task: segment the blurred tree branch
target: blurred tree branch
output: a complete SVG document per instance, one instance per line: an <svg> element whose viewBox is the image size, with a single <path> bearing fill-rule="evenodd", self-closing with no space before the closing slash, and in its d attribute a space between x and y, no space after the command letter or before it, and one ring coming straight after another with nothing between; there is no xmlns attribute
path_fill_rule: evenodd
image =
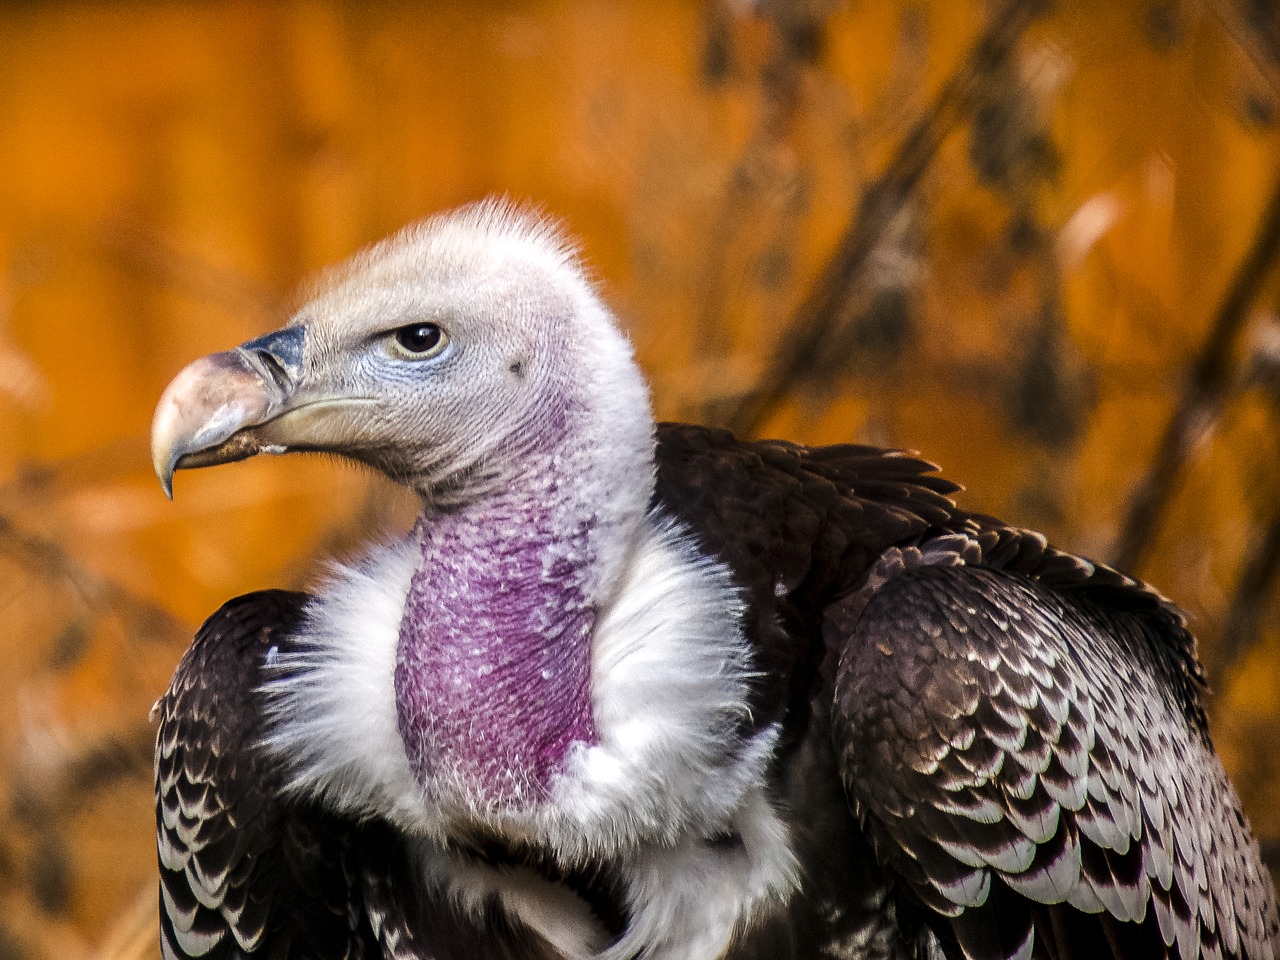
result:
<svg viewBox="0 0 1280 960"><path fill-rule="evenodd" d="M785 347L728 419L730 428L742 436L755 434L795 383L814 362L825 342L840 324L849 294L862 282L880 240L907 206L947 135L978 100L984 79L1008 59L1026 28L1043 9L1043 0L1010 0L998 8L967 56L902 142L885 172L868 188L851 223L798 310L789 332L778 339Z"/></svg>
<svg viewBox="0 0 1280 960"><path fill-rule="evenodd" d="M65 748L42 751L27 764L26 775L14 784L11 805L12 816L33 826L52 827L55 821L69 819L113 783L123 779L150 780L155 737L151 720L141 720L123 729L88 739L77 737Z"/></svg>
<svg viewBox="0 0 1280 960"><path fill-rule="evenodd" d="M187 630L175 616L162 606L135 594L113 580L85 569L59 544L19 529L9 517L0 512L0 555L7 556L22 569L49 582L66 584L94 614L115 613L122 619L131 637L147 640L168 639L186 634Z"/></svg>
<svg viewBox="0 0 1280 960"><path fill-rule="evenodd" d="M1256 643L1260 635L1261 619L1271 592L1271 587L1280 571L1280 510L1272 516L1261 537L1249 548L1219 641L1214 649L1210 673L1225 676L1243 659Z"/></svg>
<svg viewBox="0 0 1280 960"><path fill-rule="evenodd" d="M1272 192L1252 242L1224 296L1212 328L1191 371L1180 398L1146 474L1135 488L1124 523L1112 551L1112 563L1123 571L1136 572L1146 560L1163 515L1177 488L1179 476L1193 449L1213 428L1230 394L1233 367L1232 352L1251 305L1280 252L1280 174L1276 175Z"/></svg>

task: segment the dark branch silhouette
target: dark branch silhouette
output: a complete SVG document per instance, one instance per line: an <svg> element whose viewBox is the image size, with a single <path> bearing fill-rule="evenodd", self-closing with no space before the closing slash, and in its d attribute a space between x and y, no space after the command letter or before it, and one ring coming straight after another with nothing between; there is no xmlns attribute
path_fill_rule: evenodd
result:
<svg viewBox="0 0 1280 960"><path fill-rule="evenodd" d="M130 637L142 640L168 640L185 635L189 628L162 606L135 594L116 581L83 568L60 544L19 529L10 518L0 512L0 556L6 556L30 574L67 587L92 611L97 615L115 614L124 623Z"/></svg>
<svg viewBox="0 0 1280 960"><path fill-rule="evenodd" d="M1180 474L1193 448L1212 430L1231 391L1233 363L1232 350L1248 316L1248 310L1280 251L1280 176L1276 177L1273 191L1252 242L1221 303L1211 331L1192 370L1150 466L1135 490L1122 528L1112 552L1112 564L1130 573L1138 570L1147 557L1164 512L1176 491Z"/></svg>
<svg viewBox="0 0 1280 960"><path fill-rule="evenodd" d="M1259 638L1262 616L1267 608L1272 586L1280 569L1280 511L1271 518L1263 534L1249 549L1221 635L1212 655L1211 675L1225 676L1248 654Z"/></svg>
<svg viewBox="0 0 1280 960"><path fill-rule="evenodd" d="M984 79L1010 56L1023 32L1044 6L1039 0L1011 0L999 8L959 68L952 75L924 115L911 128L884 174L868 188L850 225L799 308L789 332L778 339L785 347L729 419L730 428L741 435L755 434L799 377L813 364L824 343L840 323L850 291L862 281L880 239L909 201L947 135L978 100Z"/></svg>

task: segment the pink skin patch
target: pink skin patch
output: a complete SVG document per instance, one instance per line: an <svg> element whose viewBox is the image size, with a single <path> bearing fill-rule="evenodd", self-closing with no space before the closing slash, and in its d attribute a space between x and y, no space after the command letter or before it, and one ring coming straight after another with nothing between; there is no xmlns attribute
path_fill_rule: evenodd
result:
<svg viewBox="0 0 1280 960"><path fill-rule="evenodd" d="M591 522L573 509L575 480L563 456L531 457L519 483L456 511L434 515L424 523L422 562L412 579L401 626L395 678L399 730L416 777L430 796L445 785L460 787L469 798L489 807L521 806L545 798L573 743L597 743L591 703L591 638L597 613L585 587L594 557Z"/></svg>

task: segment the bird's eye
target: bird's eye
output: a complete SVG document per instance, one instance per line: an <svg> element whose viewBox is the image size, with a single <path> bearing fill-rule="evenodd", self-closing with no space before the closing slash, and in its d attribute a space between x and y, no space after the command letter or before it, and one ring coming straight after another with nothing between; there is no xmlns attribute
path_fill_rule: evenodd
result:
<svg viewBox="0 0 1280 960"><path fill-rule="evenodd" d="M409 359L426 359L438 355L444 348L448 341L447 336L441 327L433 323L416 323L396 329L392 335L392 341L398 354Z"/></svg>

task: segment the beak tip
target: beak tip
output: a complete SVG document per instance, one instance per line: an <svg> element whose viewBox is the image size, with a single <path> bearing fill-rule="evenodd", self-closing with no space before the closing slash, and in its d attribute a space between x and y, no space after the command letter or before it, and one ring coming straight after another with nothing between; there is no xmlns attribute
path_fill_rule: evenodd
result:
<svg viewBox="0 0 1280 960"><path fill-rule="evenodd" d="M173 479L179 455L175 451L166 456L155 456L153 460L153 466L161 487L166 497L172 502L173 496Z"/></svg>

